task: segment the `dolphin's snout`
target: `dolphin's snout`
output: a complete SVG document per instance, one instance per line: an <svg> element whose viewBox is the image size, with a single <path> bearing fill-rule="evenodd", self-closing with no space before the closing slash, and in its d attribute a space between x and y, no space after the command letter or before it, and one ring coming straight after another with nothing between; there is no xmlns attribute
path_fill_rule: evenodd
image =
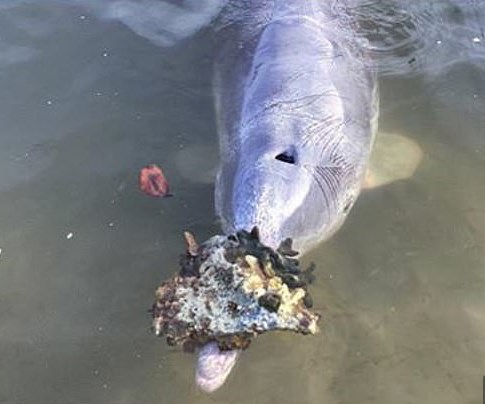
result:
<svg viewBox="0 0 485 404"><path fill-rule="evenodd" d="M198 355L198 361L196 371L196 383L200 389L208 393L210 393L221 387L225 382L236 362L240 352L239 350L221 351L215 342L210 342L202 347Z"/></svg>

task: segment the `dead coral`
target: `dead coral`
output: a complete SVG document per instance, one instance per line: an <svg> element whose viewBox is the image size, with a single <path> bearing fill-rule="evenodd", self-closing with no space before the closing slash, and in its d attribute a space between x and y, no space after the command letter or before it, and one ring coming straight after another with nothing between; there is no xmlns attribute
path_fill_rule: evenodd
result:
<svg viewBox="0 0 485 404"><path fill-rule="evenodd" d="M162 283L156 292L156 300L153 306L153 326L157 335L164 335L170 345L179 344L192 351L195 346L216 340L221 350L248 348L251 338L259 334L274 330L288 330L305 334L315 334L318 330L317 322L320 316L308 310L312 301L307 289L308 284L313 280L313 267L306 271L300 271L298 259L294 258L298 253L291 248L291 240L284 240L276 251L260 243L258 232L256 228L251 232L241 231L234 235L213 237L199 247L192 235L186 231L184 235L188 248L180 261L181 269L179 274Z"/></svg>

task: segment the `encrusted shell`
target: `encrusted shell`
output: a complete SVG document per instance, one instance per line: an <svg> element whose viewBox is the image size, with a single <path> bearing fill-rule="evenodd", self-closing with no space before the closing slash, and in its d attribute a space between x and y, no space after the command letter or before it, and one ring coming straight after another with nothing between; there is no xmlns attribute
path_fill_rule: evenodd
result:
<svg viewBox="0 0 485 404"><path fill-rule="evenodd" d="M216 341L221 349L247 348L253 336L273 330L287 330L307 334L315 334L318 330L317 322L321 316L308 310L305 302L311 300L306 287L305 273L299 270L298 263L293 257L295 253L291 248L291 241L285 241L283 250L289 251L288 257L259 243L258 231L254 231L250 233L242 231L234 235L226 236L214 236L199 247L190 233L184 234L189 248L180 261L181 269L179 274L164 282L156 291L156 300L153 306L153 328L158 335L165 335L169 344L180 344L187 348L210 341Z"/></svg>

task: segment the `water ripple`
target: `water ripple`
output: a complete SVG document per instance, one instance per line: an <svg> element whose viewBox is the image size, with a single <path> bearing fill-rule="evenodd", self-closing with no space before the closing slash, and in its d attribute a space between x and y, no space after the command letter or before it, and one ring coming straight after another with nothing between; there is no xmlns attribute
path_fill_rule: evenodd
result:
<svg viewBox="0 0 485 404"><path fill-rule="evenodd" d="M485 60L485 2L479 0L408 2L393 0L395 1L366 1L346 7L346 11L357 24L358 35L365 40L367 51L378 66L379 72L384 75L427 73L438 74L457 63L466 61L479 65Z"/></svg>

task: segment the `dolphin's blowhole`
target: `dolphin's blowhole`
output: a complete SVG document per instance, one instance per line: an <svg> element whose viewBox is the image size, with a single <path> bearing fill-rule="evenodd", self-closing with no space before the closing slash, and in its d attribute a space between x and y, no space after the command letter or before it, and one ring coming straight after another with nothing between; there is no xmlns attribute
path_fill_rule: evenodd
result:
<svg viewBox="0 0 485 404"><path fill-rule="evenodd" d="M275 159L285 163L292 164L296 164L297 156L296 157L296 152L297 151L289 149L291 150L286 150L280 154L276 155Z"/></svg>

